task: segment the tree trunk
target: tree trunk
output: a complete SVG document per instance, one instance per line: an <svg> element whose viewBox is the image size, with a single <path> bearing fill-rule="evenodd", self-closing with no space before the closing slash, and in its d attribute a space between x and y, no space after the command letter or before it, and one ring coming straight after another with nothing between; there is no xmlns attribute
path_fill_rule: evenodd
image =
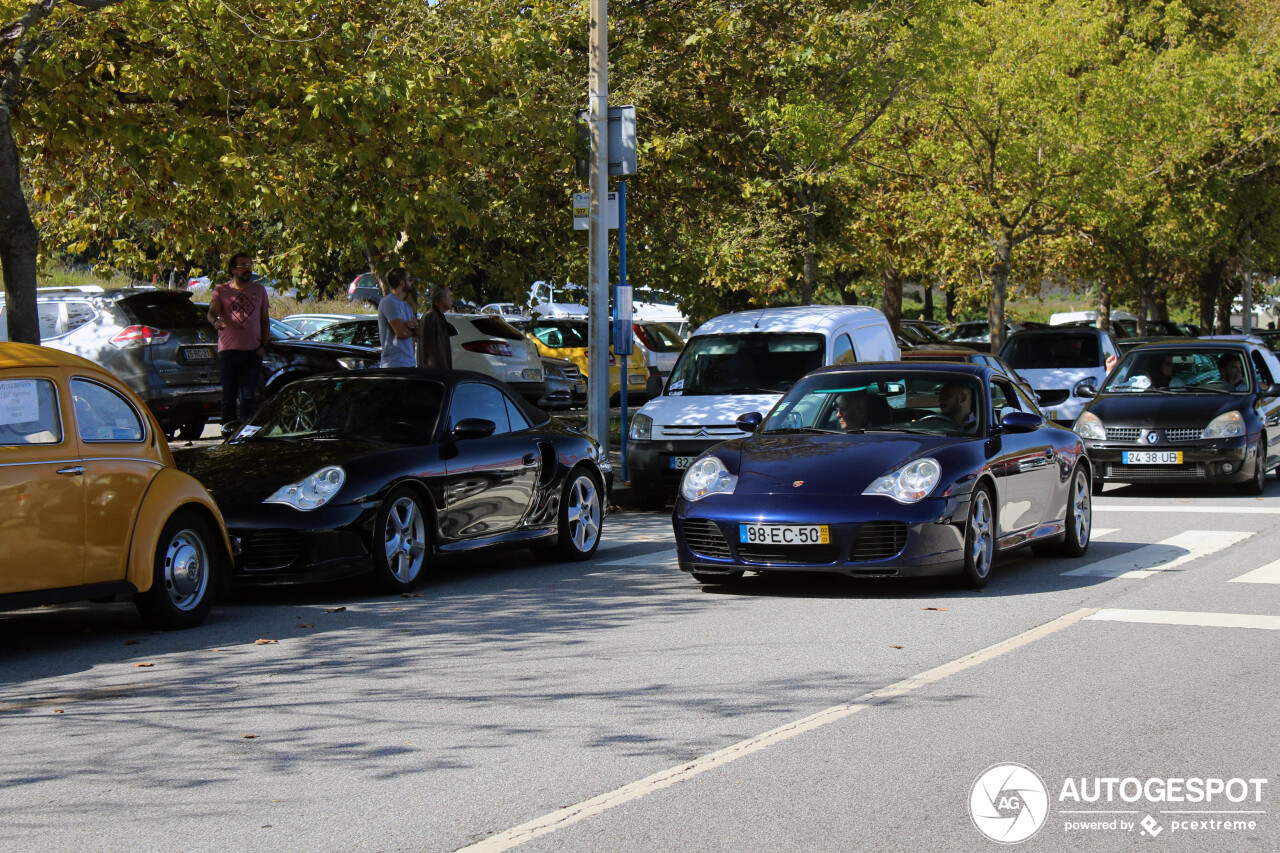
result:
<svg viewBox="0 0 1280 853"><path fill-rule="evenodd" d="M1111 331L1111 323L1110 319L1111 309L1111 293L1108 285L1104 282L1099 282L1098 288L1099 296L1097 308L1097 314L1096 325L1098 329L1109 332Z"/></svg>
<svg viewBox="0 0 1280 853"><path fill-rule="evenodd" d="M1154 289L1153 299L1155 312L1152 319L1168 322L1169 318L1168 297L1168 291L1166 287L1159 286Z"/></svg>
<svg viewBox="0 0 1280 853"><path fill-rule="evenodd" d="M923 319L934 320L934 290L932 280L926 280L924 284L924 296Z"/></svg>
<svg viewBox="0 0 1280 853"><path fill-rule="evenodd" d="M1221 291L1227 263L1218 257L1212 257L1201 273L1198 289L1198 324L1206 331L1213 327L1215 315L1215 304L1218 295Z"/></svg>
<svg viewBox="0 0 1280 853"><path fill-rule="evenodd" d="M851 271L843 267L837 267L833 272L833 281L840 295L842 304L849 305L859 305L859 299L856 287L854 283L855 276Z"/></svg>
<svg viewBox="0 0 1280 853"><path fill-rule="evenodd" d="M0 223L0 260L6 293L6 309L8 340L39 345L40 335L36 299L39 234L31 217L21 182L20 156L13 138L7 110L0 114Z"/></svg>
<svg viewBox="0 0 1280 853"><path fill-rule="evenodd" d="M1227 334L1231 333L1230 320L1231 306L1234 294L1228 289L1222 287L1218 293L1216 320L1214 334Z"/></svg>
<svg viewBox="0 0 1280 853"><path fill-rule="evenodd" d="M944 290L945 314L945 318L948 323L953 323L955 320L955 306L956 300L953 287L946 287Z"/></svg>
<svg viewBox="0 0 1280 853"><path fill-rule="evenodd" d="M1002 347L1006 337L1005 326L1005 307L1008 277L1011 265L1011 257L1013 245L1012 235L1004 232L994 243L994 259L989 271L991 282L991 300L988 317L989 321L991 352L997 354Z"/></svg>
<svg viewBox="0 0 1280 853"><path fill-rule="evenodd" d="M801 305L811 305L815 288L815 259L816 215L811 206L804 215L806 240L804 249L803 276L801 299Z"/></svg>
<svg viewBox="0 0 1280 853"><path fill-rule="evenodd" d="M902 280L897 270L890 268L884 268L881 274L883 288L882 297L882 310L895 335L899 332L900 326L902 303Z"/></svg>

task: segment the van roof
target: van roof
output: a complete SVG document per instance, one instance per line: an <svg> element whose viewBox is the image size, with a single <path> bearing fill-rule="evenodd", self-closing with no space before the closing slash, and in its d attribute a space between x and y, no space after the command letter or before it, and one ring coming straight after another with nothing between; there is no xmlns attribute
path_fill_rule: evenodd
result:
<svg viewBox="0 0 1280 853"><path fill-rule="evenodd" d="M846 305L808 305L759 309L732 313L715 317L698 328L692 336L716 333L784 332L800 332L807 331L828 332L855 320L879 318L883 321L883 315L878 309L868 306Z"/></svg>

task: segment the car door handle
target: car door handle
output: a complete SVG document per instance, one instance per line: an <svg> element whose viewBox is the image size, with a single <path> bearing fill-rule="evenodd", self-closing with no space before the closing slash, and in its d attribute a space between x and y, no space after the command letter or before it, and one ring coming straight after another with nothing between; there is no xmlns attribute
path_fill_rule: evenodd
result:
<svg viewBox="0 0 1280 853"><path fill-rule="evenodd" d="M1051 448L1046 448L1045 452L1045 456L1046 460L1052 460L1054 456L1054 448L1050 447Z"/></svg>
<svg viewBox="0 0 1280 853"><path fill-rule="evenodd" d="M85 474L86 470L83 466L73 466L57 470L57 474L79 476Z"/></svg>

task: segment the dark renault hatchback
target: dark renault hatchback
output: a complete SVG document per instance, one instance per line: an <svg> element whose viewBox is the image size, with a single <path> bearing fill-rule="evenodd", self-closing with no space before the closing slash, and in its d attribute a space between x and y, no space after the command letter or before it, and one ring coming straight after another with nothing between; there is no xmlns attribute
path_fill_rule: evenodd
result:
<svg viewBox="0 0 1280 853"><path fill-rule="evenodd" d="M202 310L192 304L190 292L138 288L95 292L76 290L38 293L37 303L42 345L84 357L110 371L141 397L169 436L199 437L209 416L218 414L221 392L215 333ZM7 336L2 304L0 304L0 341Z"/></svg>
<svg viewBox="0 0 1280 853"><path fill-rule="evenodd" d="M1280 465L1280 369L1280 361L1262 347L1243 341L1192 340L1143 345L1131 350L1109 375L1105 384L1074 423L1074 431L1082 438L1095 472L1093 483L1096 492L1104 482L1233 484L1242 494L1262 494L1266 473Z"/></svg>

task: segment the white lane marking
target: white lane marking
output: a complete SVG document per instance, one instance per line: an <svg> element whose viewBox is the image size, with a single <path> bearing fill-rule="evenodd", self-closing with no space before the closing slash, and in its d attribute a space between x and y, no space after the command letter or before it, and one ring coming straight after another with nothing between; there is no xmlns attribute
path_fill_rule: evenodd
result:
<svg viewBox="0 0 1280 853"><path fill-rule="evenodd" d="M1118 532L1119 529L1113 528L1095 528L1091 530L1091 541Z"/></svg>
<svg viewBox="0 0 1280 853"><path fill-rule="evenodd" d="M1275 561L1233 579L1229 582L1252 583L1280 584L1280 561Z"/></svg>
<svg viewBox="0 0 1280 853"><path fill-rule="evenodd" d="M685 762L614 790L553 812L460 849L455 853L499 853L657 791L688 780L702 773L844 718L862 710L888 702L1073 625L1096 611L1088 608L1078 610L978 651L864 695L847 704L834 706L691 761Z"/></svg>
<svg viewBox="0 0 1280 853"><path fill-rule="evenodd" d="M1231 546L1251 536L1255 532L1229 531L1186 531L1156 544L1146 546L1062 573L1067 576L1089 576L1100 577L1145 578L1158 571L1167 571L1191 561Z"/></svg>
<svg viewBox="0 0 1280 853"><path fill-rule="evenodd" d="M1247 514L1280 514L1280 506L1209 506L1189 505L1181 506L1159 505L1100 505L1096 501L1092 503L1092 512L1141 512L1162 514L1173 513L1213 513L1242 515Z"/></svg>
<svg viewBox="0 0 1280 853"><path fill-rule="evenodd" d="M677 550L672 548L643 555L598 563L597 566L645 566L677 562Z"/></svg>
<svg viewBox="0 0 1280 853"><path fill-rule="evenodd" d="M1212 627L1241 628L1250 628L1272 630L1280 630L1280 616L1202 612L1189 612L1156 610L1102 609L1086 618L1092 620L1136 623Z"/></svg>

